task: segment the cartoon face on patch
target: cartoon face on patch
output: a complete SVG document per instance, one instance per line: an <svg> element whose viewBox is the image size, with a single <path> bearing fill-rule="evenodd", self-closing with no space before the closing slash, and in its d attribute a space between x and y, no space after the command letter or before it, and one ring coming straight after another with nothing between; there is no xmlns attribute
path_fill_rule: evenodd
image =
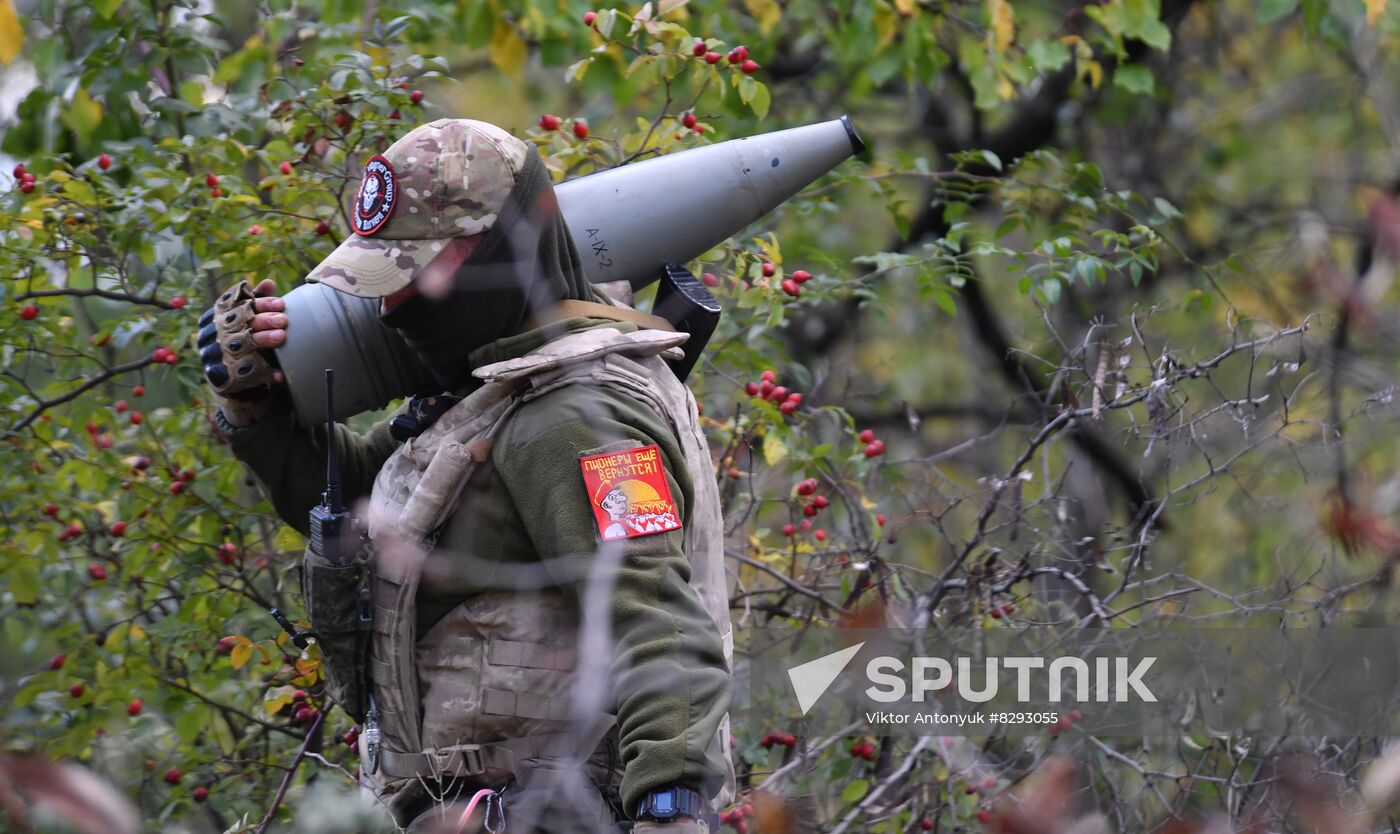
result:
<svg viewBox="0 0 1400 834"><path fill-rule="evenodd" d="M611 539L625 537L627 533L626 529L621 522L627 513L628 505L628 500L626 495L620 487L613 487L604 497L599 505L608 515L611 523L602 533L604 539Z"/></svg>
<svg viewBox="0 0 1400 834"><path fill-rule="evenodd" d="M359 235L370 235L382 227L391 216L395 205L398 191L395 173L389 163L381 156L375 155L366 162L361 184L357 194L355 210L352 217L354 230Z"/></svg>

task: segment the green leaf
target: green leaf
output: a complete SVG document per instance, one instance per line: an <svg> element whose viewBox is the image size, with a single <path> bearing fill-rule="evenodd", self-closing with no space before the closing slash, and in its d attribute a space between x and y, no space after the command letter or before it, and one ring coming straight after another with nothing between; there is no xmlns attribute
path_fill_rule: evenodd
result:
<svg viewBox="0 0 1400 834"><path fill-rule="evenodd" d="M1145 95L1153 93L1155 88L1155 80L1150 69L1137 63L1124 66L1120 66L1114 73L1114 85L1131 93Z"/></svg>
<svg viewBox="0 0 1400 834"><path fill-rule="evenodd" d="M951 293L946 288L938 287L933 290L933 297L938 306L945 312L951 315L956 315L957 310L955 301Z"/></svg>
<svg viewBox="0 0 1400 834"><path fill-rule="evenodd" d="M591 56L580 60L570 65L565 72L565 78L566 82L581 82L594 59Z"/></svg>
<svg viewBox="0 0 1400 834"><path fill-rule="evenodd" d="M176 733L181 740L186 743L193 743L205 728L208 710L204 706L192 705L182 711L176 721Z"/></svg>
<svg viewBox="0 0 1400 834"><path fill-rule="evenodd" d="M753 96L758 83L751 75L744 75L738 80L737 87L740 98L743 103L748 104Z"/></svg>
<svg viewBox="0 0 1400 834"><path fill-rule="evenodd" d="M91 4L92 8L105 20L110 20L121 4L122 0L94 0Z"/></svg>
<svg viewBox="0 0 1400 834"><path fill-rule="evenodd" d="M752 96L749 102L750 107L758 118L764 118L769 111L771 100L771 94L768 88L760 82L755 82L755 88Z"/></svg>
<svg viewBox="0 0 1400 834"><path fill-rule="evenodd" d="M857 802L867 794L869 789L869 784L867 780L861 779L856 779L849 783L843 790L841 794L841 798L843 802L850 804Z"/></svg>
<svg viewBox="0 0 1400 834"><path fill-rule="evenodd" d="M1299 6L1299 0L1260 0L1256 12L1256 22L1263 24L1268 24L1278 20L1292 13Z"/></svg>
<svg viewBox="0 0 1400 834"><path fill-rule="evenodd" d="M203 107L204 103L204 86L199 80L191 79L181 83L179 90L180 98L195 107Z"/></svg>
<svg viewBox="0 0 1400 834"><path fill-rule="evenodd" d="M13 595L16 603L23 605L33 604L37 601L41 585L39 573L36 566L27 558L17 557L11 570L8 574L9 589Z"/></svg>
<svg viewBox="0 0 1400 834"><path fill-rule="evenodd" d="M1058 40L1039 40L1031 43L1027 48L1027 55L1038 72L1049 73L1057 71L1067 65L1071 59L1071 54L1068 48Z"/></svg>

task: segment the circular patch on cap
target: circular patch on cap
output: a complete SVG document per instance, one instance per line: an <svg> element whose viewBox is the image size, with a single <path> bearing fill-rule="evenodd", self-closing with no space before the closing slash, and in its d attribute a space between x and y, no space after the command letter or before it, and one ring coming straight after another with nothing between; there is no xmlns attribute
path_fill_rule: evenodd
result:
<svg viewBox="0 0 1400 834"><path fill-rule="evenodd" d="M398 187L395 174L389 162L380 155L375 155L368 160L365 166L362 182L357 193L355 208L352 215L354 232L361 235L371 235L387 222L395 207Z"/></svg>

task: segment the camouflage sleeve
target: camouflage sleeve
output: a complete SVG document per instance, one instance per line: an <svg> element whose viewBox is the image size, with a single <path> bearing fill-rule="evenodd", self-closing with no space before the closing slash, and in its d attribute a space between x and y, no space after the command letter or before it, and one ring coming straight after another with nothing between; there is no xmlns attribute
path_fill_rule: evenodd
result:
<svg viewBox="0 0 1400 834"><path fill-rule="evenodd" d="M560 586L582 594L598 560L619 560L616 570L592 577L594 581L612 581L611 622L615 644L610 674L624 767L621 795L629 812L648 791L670 784L685 784L710 796L717 792L727 770L714 736L729 703L729 674L719 633L689 582L690 568L683 546L683 528L608 541L621 552L599 549L605 528L599 525L580 460L619 449L659 446L666 483L681 520L692 489L682 453L672 434L648 408L616 393L574 385L546 395L523 407L498 439L492 457L541 559L553 563Z"/></svg>
<svg viewBox="0 0 1400 834"><path fill-rule="evenodd" d="M252 425L241 427L230 425L220 412L216 412L219 428L229 437L233 454L252 469L266 491L279 517L304 535L308 532L308 513L320 500L325 487L326 457L324 428L301 425L289 402L284 399L276 404L269 413ZM376 473L397 445L389 433L387 419L374 425L366 435L360 435L342 424L336 424L335 439L343 480L343 492L348 505L371 493Z"/></svg>

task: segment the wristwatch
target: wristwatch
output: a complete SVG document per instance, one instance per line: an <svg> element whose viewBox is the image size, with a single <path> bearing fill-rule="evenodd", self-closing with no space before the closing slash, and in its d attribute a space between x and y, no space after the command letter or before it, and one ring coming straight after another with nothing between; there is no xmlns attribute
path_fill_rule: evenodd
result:
<svg viewBox="0 0 1400 834"><path fill-rule="evenodd" d="M650 820L660 822L667 822L682 817L689 817L696 820L702 820L707 810L707 802L698 792L684 787L674 785L656 789L645 795L638 805L634 818L638 820Z"/></svg>

